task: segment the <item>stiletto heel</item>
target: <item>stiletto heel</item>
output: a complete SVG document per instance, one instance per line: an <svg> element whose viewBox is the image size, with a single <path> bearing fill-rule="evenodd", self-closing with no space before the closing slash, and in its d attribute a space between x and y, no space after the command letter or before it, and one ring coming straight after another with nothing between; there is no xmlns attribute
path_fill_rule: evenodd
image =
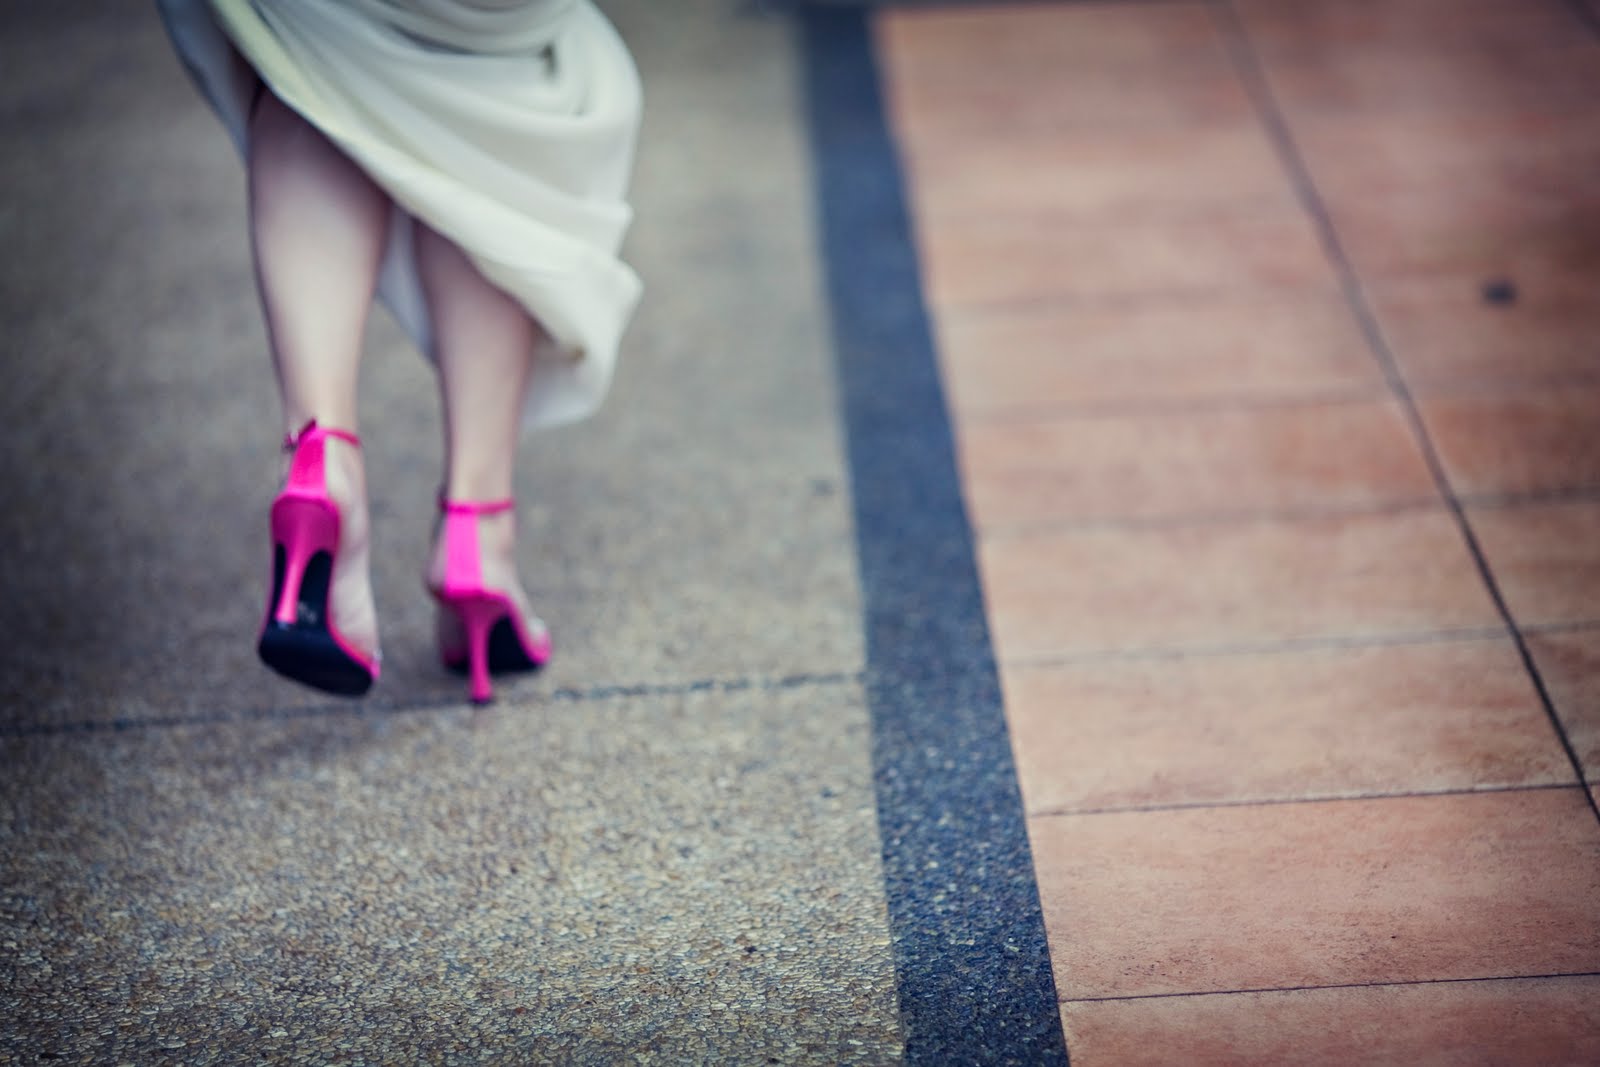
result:
<svg viewBox="0 0 1600 1067"><path fill-rule="evenodd" d="M284 442L292 456L287 484L271 506L270 527L274 553L273 581L258 646L258 655L269 667L291 679L339 695L361 695L368 691L380 672L377 655L365 655L343 638L334 625L329 608L333 566L339 544L340 514L326 487L326 440L332 436L359 447L359 437L346 431L318 428L314 421Z"/></svg>
<svg viewBox="0 0 1600 1067"><path fill-rule="evenodd" d="M445 667L469 673L469 692L472 702L482 705L493 700L491 674L537 670L549 660L553 647L547 630L531 631L511 596L484 586L477 522L478 517L511 511L513 500L477 502L441 500L444 517L441 533L445 548L445 572L442 584L429 590L441 606L454 613L466 634L465 649L440 648Z"/></svg>
<svg viewBox="0 0 1600 1067"><path fill-rule="evenodd" d="M278 584L276 604L272 608L272 621L289 627L302 621L300 597L306 574L317 553L325 553L331 557L338 546L338 517L330 502L288 495L287 491L273 502L271 513L271 529L276 550L284 554L283 577Z"/></svg>
<svg viewBox="0 0 1600 1067"><path fill-rule="evenodd" d="M500 617L502 609L498 603L485 599L463 599L453 601L452 606L462 621L467 634L471 700L476 703L486 703L493 699L489 662L489 647L491 630Z"/></svg>

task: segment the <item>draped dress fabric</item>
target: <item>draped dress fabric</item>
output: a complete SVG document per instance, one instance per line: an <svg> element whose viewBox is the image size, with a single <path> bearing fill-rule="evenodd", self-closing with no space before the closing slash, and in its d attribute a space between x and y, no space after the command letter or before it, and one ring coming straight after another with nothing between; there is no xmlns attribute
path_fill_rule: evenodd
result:
<svg viewBox="0 0 1600 1067"><path fill-rule="evenodd" d="M632 213L625 199L641 110L641 91L632 59L612 26L588 0L157 0L178 54L244 154L249 152L248 115L258 79L337 144L388 192L395 204L378 294L426 354L434 356L432 331L413 260L413 217L455 241L490 280L517 300L543 327L551 340L535 361L524 425L545 426L581 419L599 407L611 380L619 342L640 295L640 281L617 254Z"/></svg>

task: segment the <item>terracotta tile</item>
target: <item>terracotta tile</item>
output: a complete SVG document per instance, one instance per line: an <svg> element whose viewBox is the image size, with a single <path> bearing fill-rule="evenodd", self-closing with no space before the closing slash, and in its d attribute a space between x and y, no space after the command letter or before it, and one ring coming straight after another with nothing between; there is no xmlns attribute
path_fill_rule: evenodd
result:
<svg viewBox="0 0 1600 1067"><path fill-rule="evenodd" d="M1025 802L1029 813L1297 799L1377 793L1423 792L1568 782L1574 774L1515 648L1508 639L1298 651L1266 655L1007 668L1003 671L1007 713ZM1596 647L1591 684L1600 685L1600 644ZM1596 744L1600 746L1600 718L1595 719Z"/></svg>
<svg viewBox="0 0 1600 1067"><path fill-rule="evenodd" d="M1380 371L1341 296L1333 292L1281 291L1269 294L1212 294L1193 299L1037 306L1020 310L969 313L946 310L935 316L939 345L952 405L961 416L1115 406L1137 401L1193 402L1375 392L1384 388Z"/></svg>
<svg viewBox="0 0 1600 1067"><path fill-rule="evenodd" d="M1570 632L1531 634L1525 639L1551 699L1584 769L1586 780L1600 783L1600 629Z"/></svg>
<svg viewBox="0 0 1600 1067"><path fill-rule="evenodd" d="M1396 115L1354 120L1299 121L1295 130L1318 189L1356 263L1368 272L1446 268L1510 271L1545 264L1569 267L1585 265L1591 293L1599 275L1600 259L1588 244L1600 229L1600 192L1592 176L1600 169L1600 117L1590 108L1575 114L1521 113Z"/></svg>
<svg viewBox="0 0 1600 1067"><path fill-rule="evenodd" d="M1222 292L1280 287L1319 287L1325 290L1334 278L1310 222L1295 210L1249 216L1157 224L1044 226L1023 221L989 222L949 221L923 229L919 236L925 287L936 312L1036 301L1153 294Z"/></svg>
<svg viewBox="0 0 1600 1067"><path fill-rule="evenodd" d="M1123 128L1142 125L1179 125L1250 118L1253 110L1207 12L1190 5L1164 5L1141 8L1021 4L1010 6L985 5L981 10L893 11L875 19L888 99L897 130L911 138L958 132L992 134L998 129Z"/></svg>
<svg viewBox="0 0 1600 1067"><path fill-rule="evenodd" d="M1177 997L1065 1004L1062 1013L1074 1067L1236 1067L1241 1064L1271 1064L1275 1067L1325 1067L1330 1064L1401 1065L1573 1065L1600 1063L1600 978L1594 976L1538 978Z"/></svg>
<svg viewBox="0 0 1600 1067"><path fill-rule="evenodd" d="M874 17L874 28L879 51L899 75L941 81L960 74L1019 73L1062 68L1131 68L1159 71L1181 63L1207 62L1223 67L1228 57L1215 24L1205 9L1193 4L1167 4L1143 6L1041 4L1024 2L990 3L980 6L889 10Z"/></svg>
<svg viewBox="0 0 1600 1067"><path fill-rule="evenodd" d="M1064 221L1141 220L1294 210L1296 202L1292 188L1259 122L1223 126L1149 130L1086 130L1040 136L1017 135L1006 130L994 136L924 137L906 141L904 162L916 212L923 226L949 219L1004 219Z"/></svg>
<svg viewBox="0 0 1600 1067"><path fill-rule="evenodd" d="M1423 277L1371 279L1366 285L1375 313L1396 360L1409 382L1423 386L1443 381L1508 383L1600 378L1600 302L1595 296L1598 282L1594 276L1549 274L1535 278L1496 278L1478 274L1448 274ZM1485 299L1485 284L1498 280L1509 281L1515 288L1513 303L1495 303Z"/></svg>
<svg viewBox="0 0 1600 1067"><path fill-rule="evenodd" d="M1432 50L1497 44L1525 49L1572 43L1577 24L1566 4L1559 0L1508 3L1503 0L1301 0L1287 4L1279 0L1236 0L1236 6L1253 42L1262 50L1276 53L1328 49L1343 53L1353 48L1387 47Z"/></svg>
<svg viewBox="0 0 1600 1067"><path fill-rule="evenodd" d="M1045 919L1060 994L1064 1000L1368 983L1600 972L1600 829L1580 788L1310 803L1033 818L1029 823Z"/></svg>
<svg viewBox="0 0 1600 1067"><path fill-rule="evenodd" d="M1473 114L1548 111L1583 112L1600 96L1600 71L1592 60L1593 43L1575 31L1564 41L1519 42L1508 39L1458 43L1409 42L1343 47L1325 40L1296 50L1266 48L1261 57L1273 92L1293 122L1318 114L1358 112L1386 116L1407 112Z"/></svg>
<svg viewBox="0 0 1600 1067"><path fill-rule="evenodd" d="M1434 392L1420 394L1418 404L1456 494L1481 495L1600 488L1600 385L1567 385L1556 387Z"/></svg>
<svg viewBox="0 0 1600 1067"><path fill-rule="evenodd" d="M1346 250L1366 278L1384 281L1393 274L1448 272L1452 284L1478 294L1488 279L1507 279L1531 300L1545 302L1579 290L1585 295L1565 301L1593 309L1595 286L1600 283L1600 191L1592 178L1600 167L1600 119L1592 108L1578 114L1437 114L1297 122L1297 137Z"/></svg>
<svg viewBox="0 0 1600 1067"><path fill-rule="evenodd" d="M1491 628L1501 625L1455 524L1447 514L1430 510L1387 515L1148 528L1104 528L1019 535L985 540L979 549L985 591L998 654L1005 661L1072 658L1151 649L1204 648L1324 638L1376 638Z"/></svg>
<svg viewBox="0 0 1600 1067"><path fill-rule="evenodd" d="M1048 71L995 73L986 78L918 80L895 78L887 85L888 105L897 135L912 143L935 138L1060 133L1083 129L1126 129L1136 127L1189 127L1209 123L1236 124L1252 118L1253 105L1232 70L1207 66L1181 68L1148 78L1117 70L1076 70L1059 64Z"/></svg>
<svg viewBox="0 0 1600 1067"><path fill-rule="evenodd" d="M1481 200L1492 193L1507 202L1581 204L1595 201L1594 173L1600 168L1600 118L1590 109L1577 113L1427 113L1315 117L1295 123L1295 139L1324 196L1361 198L1394 191L1410 191L1444 197L1460 197L1464 191Z"/></svg>
<svg viewBox="0 0 1600 1067"><path fill-rule="evenodd" d="M976 525L984 531L1109 519L1152 519L1293 512L1324 512L1436 501L1439 496L1411 431L1394 401L1374 401L1274 406L1255 409L995 420L964 424L959 431L961 465L969 503Z"/></svg>
<svg viewBox="0 0 1600 1067"><path fill-rule="evenodd" d="M1468 508L1469 519L1492 571L1513 616L1521 627L1600 620L1600 501L1579 499L1498 507Z"/></svg>
<svg viewBox="0 0 1600 1067"><path fill-rule="evenodd" d="M1419 188L1380 192L1335 194L1327 197L1333 224L1352 263L1364 277L1431 272L1467 273L1486 279L1509 279L1533 288L1560 277L1600 278L1600 196L1577 202L1515 194L1491 186L1462 184L1430 190Z"/></svg>

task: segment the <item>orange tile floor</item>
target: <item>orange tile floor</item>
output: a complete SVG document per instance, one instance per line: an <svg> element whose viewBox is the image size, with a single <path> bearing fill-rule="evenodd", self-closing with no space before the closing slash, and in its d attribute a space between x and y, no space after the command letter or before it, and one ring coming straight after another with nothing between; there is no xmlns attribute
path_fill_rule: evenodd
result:
<svg viewBox="0 0 1600 1067"><path fill-rule="evenodd" d="M1068 1037L1074 1064L1379 1063L1600 1063L1600 757L1600 12L1562 0L1159 0L905 8L881 12L874 23L956 429Z"/></svg>

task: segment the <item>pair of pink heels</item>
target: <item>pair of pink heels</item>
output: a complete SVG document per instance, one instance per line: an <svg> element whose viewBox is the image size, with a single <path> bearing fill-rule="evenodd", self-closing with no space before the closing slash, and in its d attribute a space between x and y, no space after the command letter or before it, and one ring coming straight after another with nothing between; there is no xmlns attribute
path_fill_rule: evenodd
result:
<svg viewBox="0 0 1600 1067"><path fill-rule="evenodd" d="M271 593L258 647L260 658L280 674L334 694L356 696L366 693L379 676L379 659L356 649L339 633L328 611L332 569L339 542L341 515L326 489L325 448L328 438L337 438L359 447L359 437L346 431L320 428L314 421L284 443L292 458L286 487L272 503L271 518L274 563ZM514 507L511 500L474 502L443 500L446 567L442 584L429 590L441 606L457 615L466 637L465 648L441 647L441 658L447 668L469 673L471 700L479 704L491 701L493 673L535 670L547 663L552 650L548 632L532 633L509 595L484 586L476 522L479 516L502 513Z"/></svg>

